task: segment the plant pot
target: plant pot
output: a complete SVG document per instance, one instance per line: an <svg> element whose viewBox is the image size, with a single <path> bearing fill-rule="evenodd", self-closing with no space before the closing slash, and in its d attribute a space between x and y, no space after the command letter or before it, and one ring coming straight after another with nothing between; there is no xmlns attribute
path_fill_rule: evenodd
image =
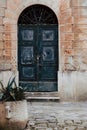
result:
<svg viewBox="0 0 87 130"><path fill-rule="evenodd" d="M28 114L27 105L27 101L25 100L21 101L6 102L2 103L1 101L0 106L0 130L23 130L25 127L28 120Z"/></svg>

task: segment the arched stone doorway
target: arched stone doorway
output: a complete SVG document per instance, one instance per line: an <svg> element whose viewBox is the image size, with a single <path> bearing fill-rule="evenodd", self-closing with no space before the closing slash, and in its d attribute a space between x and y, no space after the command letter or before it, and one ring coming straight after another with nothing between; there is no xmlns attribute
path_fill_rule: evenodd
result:
<svg viewBox="0 0 87 130"><path fill-rule="evenodd" d="M30 91L37 92L35 91L44 92L57 91L58 89L57 79L58 63L58 23L57 18L53 11L49 8L47 6L36 4L38 5L33 5L29 7L26 8L20 15L18 21L18 61L19 79L19 84L25 88L27 92L28 91Z"/></svg>

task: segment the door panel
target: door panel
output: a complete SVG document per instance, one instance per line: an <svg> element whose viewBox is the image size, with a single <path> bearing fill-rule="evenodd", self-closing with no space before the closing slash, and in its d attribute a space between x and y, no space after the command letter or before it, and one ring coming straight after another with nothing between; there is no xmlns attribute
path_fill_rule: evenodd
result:
<svg viewBox="0 0 87 130"><path fill-rule="evenodd" d="M42 41L53 41L54 39L54 31L52 30L42 30Z"/></svg>
<svg viewBox="0 0 87 130"><path fill-rule="evenodd" d="M43 47L42 53L43 57L43 61L48 62L54 61L54 48L52 47Z"/></svg>
<svg viewBox="0 0 87 130"><path fill-rule="evenodd" d="M32 63L34 59L34 51L33 46L22 46L21 49L21 64L32 64Z"/></svg>
<svg viewBox="0 0 87 130"><path fill-rule="evenodd" d="M50 81L48 80L53 81L56 79L56 67L54 66L55 67L51 66L52 67L46 66L45 65L41 67L43 68L40 69L40 79L38 80L43 81Z"/></svg>
<svg viewBox="0 0 87 130"><path fill-rule="evenodd" d="M29 80L34 79L35 79L35 74L34 67L22 67L22 77L26 79L31 79Z"/></svg>
<svg viewBox="0 0 87 130"><path fill-rule="evenodd" d="M25 29L21 31L21 34L22 40L27 41L32 41L34 38L34 31L33 30L29 30Z"/></svg>
<svg viewBox="0 0 87 130"><path fill-rule="evenodd" d="M18 58L19 64L18 62L19 70L19 84L25 88L26 88L26 91L57 91L57 79L58 61L58 48L57 44L58 40L58 31L57 26L53 25L48 26L44 25L38 25L36 26L25 26L19 27L19 47L18 52L19 56Z"/></svg>
<svg viewBox="0 0 87 130"><path fill-rule="evenodd" d="M55 89L57 86L57 82L50 82L52 81L48 82L40 82L42 81L36 82L29 82L31 81L27 82L21 81L20 84L20 86L24 87L25 90L31 92L48 92L57 91L57 89Z"/></svg>

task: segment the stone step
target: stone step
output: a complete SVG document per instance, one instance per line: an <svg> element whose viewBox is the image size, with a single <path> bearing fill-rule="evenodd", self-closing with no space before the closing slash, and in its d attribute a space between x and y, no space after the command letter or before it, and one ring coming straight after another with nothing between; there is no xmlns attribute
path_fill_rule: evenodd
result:
<svg viewBox="0 0 87 130"><path fill-rule="evenodd" d="M47 100L51 99L55 100L55 99L59 100L61 98L59 97L26 97L26 99L49 99Z"/></svg>
<svg viewBox="0 0 87 130"><path fill-rule="evenodd" d="M58 97L58 95L59 97L58 92L25 92L25 96L32 97Z"/></svg>
<svg viewBox="0 0 87 130"><path fill-rule="evenodd" d="M58 92L25 92L26 99L29 101L33 101L33 100L37 101L41 100L40 101L44 100L47 101L45 100L49 101L47 100L54 101L59 101L60 99L59 95L58 97Z"/></svg>

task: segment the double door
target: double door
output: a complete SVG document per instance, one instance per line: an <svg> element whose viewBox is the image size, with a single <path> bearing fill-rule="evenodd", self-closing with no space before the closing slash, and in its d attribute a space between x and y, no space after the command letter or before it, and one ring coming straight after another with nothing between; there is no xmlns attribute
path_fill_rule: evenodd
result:
<svg viewBox="0 0 87 130"><path fill-rule="evenodd" d="M57 80L58 62L58 32L57 25L32 25L26 26L19 26L18 39L19 37L18 52L18 60L19 78L19 84L27 91L38 92L44 92L57 91Z"/></svg>

